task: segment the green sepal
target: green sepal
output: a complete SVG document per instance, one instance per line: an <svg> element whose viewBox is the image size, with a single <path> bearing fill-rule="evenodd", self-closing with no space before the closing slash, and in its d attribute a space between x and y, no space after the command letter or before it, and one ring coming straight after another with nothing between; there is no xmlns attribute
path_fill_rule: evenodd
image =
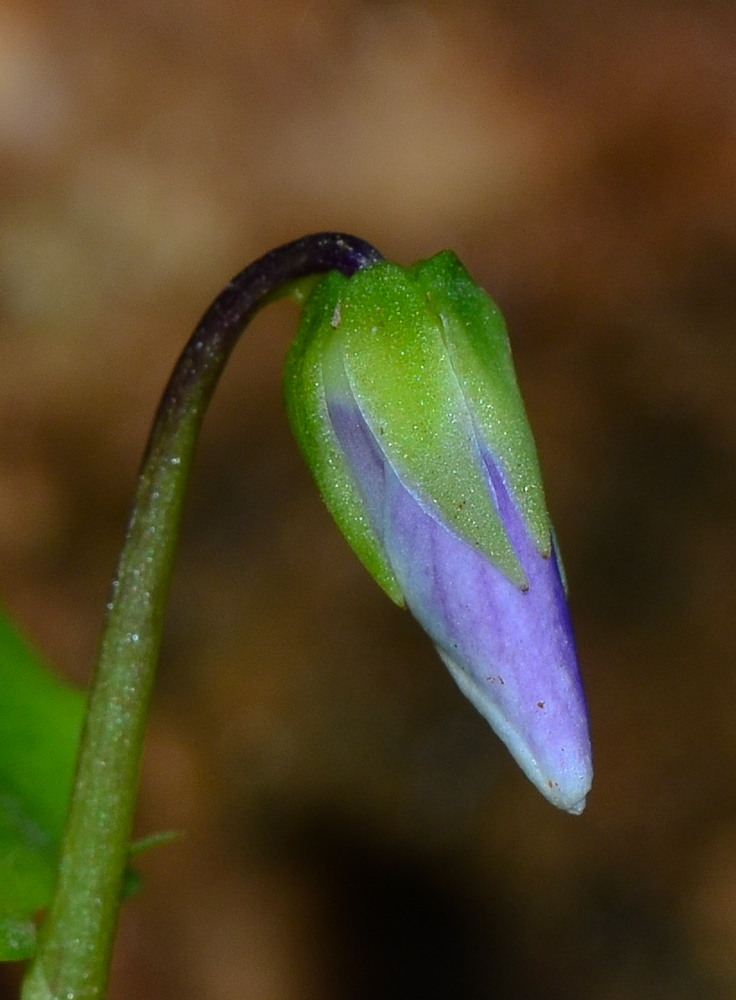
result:
<svg viewBox="0 0 736 1000"><path fill-rule="evenodd" d="M474 424L445 339L445 329L436 312L427 301L427 294L410 270L385 262L353 276L340 302L340 324L326 351L325 366L334 365L339 352L355 399L364 418L401 481L427 511L483 553L515 583L523 587L528 583L490 496L487 475L479 451Z"/></svg>
<svg viewBox="0 0 736 1000"><path fill-rule="evenodd" d="M551 525L546 505L536 448L516 378L505 322L495 303L473 280L453 251L445 251L415 265L410 270L443 325L445 342L466 402L479 433L500 465L506 484L527 524L540 554L548 556L551 550Z"/></svg>
<svg viewBox="0 0 736 1000"><path fill-rule="evenodd" d="M326 405L323 366L324 349L335 334L334 322L350 279L337 272L330 272L316 287L305 305L297 332L286 359L284 373L284 390L287 413L297 442L314 476L323 499L346 539L368 571L397 604L404 606L403 595L369 520L362 497L332 428Z"/></svg>

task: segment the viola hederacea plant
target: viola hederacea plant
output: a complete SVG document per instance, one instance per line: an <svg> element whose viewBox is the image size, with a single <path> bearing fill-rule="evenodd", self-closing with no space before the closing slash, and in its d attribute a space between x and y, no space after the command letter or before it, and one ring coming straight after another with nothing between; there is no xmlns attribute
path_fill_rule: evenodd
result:
<svg viewBox="0 0 736 1000"><path fill-rule="evenodd" d="M303 306L300 326L285 363L285 396L291 426L329 510L363 564L396 603L408 608L429 636L457 684L501 738L528 777L550 802L575 815L583 810L593 774L586 711L570 623L562 565L546 507L535 447L516 381L505 325L497 308L450 251L405 268L387 261L369 244L347 235L324 232L287 244L250 265L228 285L205 314L177 362L154 421L108 606L99 660L90 691L69 814L59 856L58 879L23 988L24 1000L103 998L128 857L141 748L185 486L202 417L233 346L258 308L289 294Z"/></svg>

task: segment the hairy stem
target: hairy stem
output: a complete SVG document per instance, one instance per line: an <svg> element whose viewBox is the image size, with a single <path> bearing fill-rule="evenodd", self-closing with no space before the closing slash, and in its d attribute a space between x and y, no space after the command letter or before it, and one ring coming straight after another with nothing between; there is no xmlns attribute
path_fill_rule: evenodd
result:
<svg viewBox="0 0 736 1000"><path fill-rule="evenodd" d="M131 832L146 719L159 650L163 616L187 479L203 415L227 360L245 325L263 305L287 293L293 282L334 269L348 275L383 258L372 246L352 236L323 232L277 248L246 268L224 289L204 315L175 366L156 415L137 483L131 514L109 600L99 656L90 691L77 766L75 785L62 847L58 881L48 915L40 929L38 953L24 981L22 1000L97 1000L105 994Z"/></svg>

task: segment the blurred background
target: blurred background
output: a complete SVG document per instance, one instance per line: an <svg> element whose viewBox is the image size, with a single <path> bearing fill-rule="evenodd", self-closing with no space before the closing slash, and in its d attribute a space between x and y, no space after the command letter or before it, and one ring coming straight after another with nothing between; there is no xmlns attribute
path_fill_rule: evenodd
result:
<svg viewBox="0 0 736 1000"><path fill-rule="evenodd" d="M317 229L354 231L403 264L452 246L506 315L565 559L591 717L597 775L586 812L578 819L554 811L528 784L489 729L457 692L425 637L369 580L331 524L285 426L278 380L297 311L285 302L260 315L236 353L205 424L181 544L142 780L138 830L180 829L182 839L141 859L147 889L124 907L110 1000L506 1000L721 1000L736 996L736 628L732 611L736 582L736 10L731 2L392 0L4 0L0 6L0 594L18 623L66 676L84 684L94 660L102 610L149 421L174 359L202 312L232 274L275 245ZM5 968L0 987L11 998L18 970Z"/></svg>

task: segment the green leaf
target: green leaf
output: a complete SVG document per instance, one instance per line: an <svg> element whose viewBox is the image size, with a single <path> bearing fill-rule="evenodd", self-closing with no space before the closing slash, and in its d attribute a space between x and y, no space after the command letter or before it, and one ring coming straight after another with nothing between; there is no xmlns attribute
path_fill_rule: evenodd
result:
<svg viewBox="0 0 736 1000"><path fill-rule="evenodd" d="M71 687L51 672L5 619L0 614L0 960L17 960L32 956L35 946L35 916L49 904L56 874L58 851L72 785L75 760L85 705L84 693Z"/></svg>

